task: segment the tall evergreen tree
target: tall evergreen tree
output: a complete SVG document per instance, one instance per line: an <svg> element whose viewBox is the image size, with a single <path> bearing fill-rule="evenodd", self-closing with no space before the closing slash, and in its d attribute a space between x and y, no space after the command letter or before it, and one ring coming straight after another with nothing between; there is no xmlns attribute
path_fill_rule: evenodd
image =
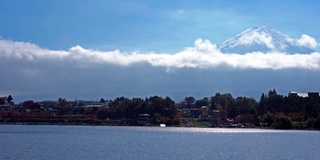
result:
<svg viewBox="0 0 320 160"><path fill-rule="evenodd" d="M13 99L11 95L9 95L7 99L7 102L10 103Z"/></svg>

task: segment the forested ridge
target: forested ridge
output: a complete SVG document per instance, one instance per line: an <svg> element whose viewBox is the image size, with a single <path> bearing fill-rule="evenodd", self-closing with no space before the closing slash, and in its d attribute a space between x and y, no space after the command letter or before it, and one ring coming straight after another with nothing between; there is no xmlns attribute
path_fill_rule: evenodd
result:
<svg viewBox="0 0 320 160"><path fill-rule="evenodd" d="M118 97L112 100L101 98L100 101L87 101L79 100L69 101L64 98L60 98L56 101L49 101L35 102L32 100L27 100L19 104L15 104L11 95L0 98L0 123L11 124L60 124L83 125L142 125L137 123L140 114L148 115L149 120L145 125L155 126L161 124L165 124L168 126L183 126L214 127L254 127L284 129L320 129L320 98L318 92L318 96L300 96L296 94L280 95L274 89L262 94L260 100L256 101L255 99L241 96L237 97L233 97L231 93L217 93L213 96L200 99L189 96L178 102L173 101L170 97L153 96L145 98L134 98Z"/></svg>

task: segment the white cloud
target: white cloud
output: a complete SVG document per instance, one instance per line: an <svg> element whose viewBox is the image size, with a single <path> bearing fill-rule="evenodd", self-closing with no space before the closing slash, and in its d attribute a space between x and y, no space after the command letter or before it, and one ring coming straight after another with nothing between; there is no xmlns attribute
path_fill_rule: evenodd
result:
<svg viewBox="0 0 320 160"><path fill-rule="evenodd" d="M236 55L238 54L229 55L229 59L233 60L226 63L229 65L235 68L244 68L244 69L248 68L261 69L282 69L291 68L312 69L320 69L320 54L316 52L313 53L308 55L306 54L297 54L291 55L283 53L267 53L255 52L251 53L248 53L244 55Z"/></svg>
<svg viewBox="0 0 320 160"><path fill-rule="evenodd" d="M0 57L7 58L25 59L30 61L37 60L46 59L57 60L61 60L65 58L69 55L69 53L65 51L54 51L41 48L37 45L25 42L18 42L7 40L0 39Z"/></svg>
<svg viewBox="0 0 320 160"><path fill-rule="evenodd" d="M261 34L255 31L254 32L249 34L249 33L242 36L240 40L241 44L250 45L254 43L263 44L265 44L268 48L273 49L275 48L274 44L272 42L272 37L267 35L268 34L262 33Z"/></svg>
<svg viewBox="0 0 320 160"><path fill-rule="evenodd" d="M118 50L105 52L95 50L85 49L80 46L73 47L66 51L57 51L44 49L34 44L22 42L9 41L0 39L0 58L13 59L23 59L29 61L44 61L46 60L79 62L82 64L93 64L110 64L124 66L134 65L136 63L147 63L155 67L161 67L166 68L166 71L170 71L181 68L194 68L207 69L225 66L236 69L282 69L295 68L315 70L320 70L320 52L315 52L311 54L290 54L274 52L270 53L253 52L242 55L238 54L223 54L217 49L216 45L207 40L197 39L194 44L194 47L185 48L185 49L177 53L172 54L142 53L138 52L128 53L123 53ZM268 37L264 37L266 42L269 42Z"/></svg>
<svg viewBox="0 0 320 160"><path fill-rule="evenodd" d="M317 41L315 40L316 39L305 34L303 34L300 39L297 40L298 45L307 47L312 48L316 48L318 45Z"/></svg>

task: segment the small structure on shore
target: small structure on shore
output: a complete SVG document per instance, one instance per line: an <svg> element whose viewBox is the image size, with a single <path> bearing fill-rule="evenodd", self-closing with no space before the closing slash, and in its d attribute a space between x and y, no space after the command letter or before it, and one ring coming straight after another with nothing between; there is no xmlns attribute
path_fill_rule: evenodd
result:
<svg viewBox="0 0 320 160"><path fill-rule="evenodd" d="M149 123L150 117L149 119L150 115L148 114L139 114L137 121L137 124L140 125L146 125Z"/></svg>
<svg viewBox="0 0 320 160"><path fill-rule="evenodd" d="M166 125L164 124L160 124L160 127L166 127Z"/></svg>

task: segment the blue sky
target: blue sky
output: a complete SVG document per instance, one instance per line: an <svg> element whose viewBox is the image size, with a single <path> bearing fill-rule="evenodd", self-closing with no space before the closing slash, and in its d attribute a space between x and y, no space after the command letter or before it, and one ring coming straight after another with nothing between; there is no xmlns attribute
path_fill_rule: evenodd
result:
<svg viewBox="0 0 320 160"><path fill-rule="evenodd" d="M299 39L304 33L308 40L320 40L319 1L284 1L267 0L263 1L238 1L234 0L196 1L175 0L161 1L100 1L64 0L46 1L0 0L0 68L4 68L3 74L0 78L0 96L13 95L17 102L27 99L43 100L50 99L55 100L61 96L71 100L75 98L94 100L102 98L111 99L118 96L139 97L146 97L155 95L170 96L179 101L185 96L194 96L198 98L209 97L218 92L229 92L237 96L245 96L259 98L262 93L275 88L281 93L285 94L292 90L304 92L311 91L319 91L320 73L320 53L288 55L281 53L266 54L262 53L250 53L245 55L229 54L222 54L216 46L250 27L267 25L273 27L295 39ZM315 51L319 51L319 44L312 43L316 46Z"/></svg>
<svg viewBox="0 0 320 160"><path fill-rule="evenodd" d="M297 38L303 34L307 34L317 39L320 39L320 32L319 34L320 23L318 19L320 5L319 1L275 1L271 0L261 1L225 1L221 0L209 1L185 1L181 0L169 1L103 1L95 0L90 2L78 0L63 1L59 0L55 1L24 1L20 0L8 1L0 1L0 36L4 39L9 39L17 41L22 41L34 43L42 47L52 49L67 49L76 45L88 48L103 50L113 50L117 49L130 52L136 50L145 51L168 52L180 51L185 47L190 47L197 38L207 39L216 44L219 44L246 29L250 27L266 25L271 26L287 34L292 37Z"/></svg>

